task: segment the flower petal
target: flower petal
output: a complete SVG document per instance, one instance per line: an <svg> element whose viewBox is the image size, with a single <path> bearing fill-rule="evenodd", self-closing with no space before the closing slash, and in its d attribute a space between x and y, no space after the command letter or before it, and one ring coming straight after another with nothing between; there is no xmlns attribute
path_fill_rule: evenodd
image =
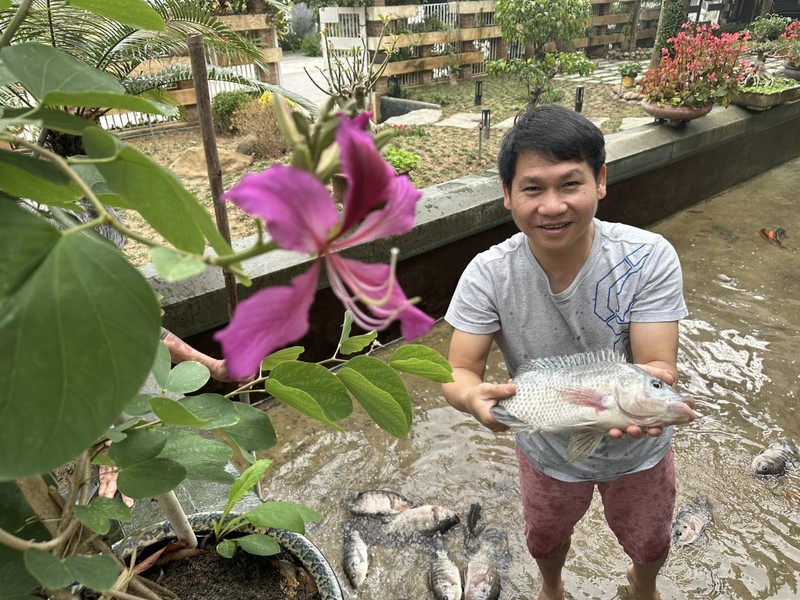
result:
<svg viewBox="0 0 800 600"><path fill-rule="evenodd" d="M327 270L332 289L351 313L355 322L365 330L381 330L398 318L401 322L401 334L409 340L429 332L435 320L410 304L393 274L389 265L383 264L370 264L350 259L345 259L335 253L326 257Z"/></svg>
<svg viewBox="0 0 800 600"><path fill-rule="evenodd" d="M214 339L221 343L229 374L234 378L243 380L257 372L264 357L275 350L302 337L309 329L308 313L315 297L320 266L317 260L308 271L293 278L290 286L270 287L256 293L238 305L228 326L214 335Z"/></svg>
<svg viewBox="0 0 800 600"><path fill-rule="evenodd" d="M352 235L333 243L332 247L341 248L390 236L408 232L414 227L417 201L421 198L422 192L413 186L408 177L404 175L399 177L395 175L390 187L386 204L383 208L370 212Z"/></svg>
<svg viewBox="0 0 800 600"><path fill-rule="evenodd" d="M361 221L367 214L380 204L388 200L392 182L396 177L394 170L381 155L375 144L371 134L364 130L364 115L370 116L367 112L353 119L342 117L336 133L336 139L340 149L342 171L346 175L348 184L344 199L344 219L341 231L345 232Z"/></svg>
<svg viewBox="0 0 800 600"><path fill-rule="evenodd" d="M271 237L283 248L308 253L319 253L325 247L329 233L338 220L338 213L333 199L325 186L311 174L302 170L282 165L273 165L262 173L245 175L240 182L223 195L224 199L232 201L247 213L265 220Z"/></svg>

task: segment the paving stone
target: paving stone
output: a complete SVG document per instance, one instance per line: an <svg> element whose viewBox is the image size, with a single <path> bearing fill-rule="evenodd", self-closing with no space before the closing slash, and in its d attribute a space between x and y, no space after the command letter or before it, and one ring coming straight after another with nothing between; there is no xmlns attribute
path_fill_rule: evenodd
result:
<svg viewBox="0 0 800 600"><path fill-rule="evenodd" d="M436 126L447 126L468 129L477 128L477 124L481 123L482 117L481 113L456 113L434 124Z"/></svg>
<svg viewBox="0 0 800 600"><path fill-rule="evenodd" d="M405 114L389 118L384 122L390 125L426 125L433 124L440 120L442 116L442 109L418 109Z"/></svg>

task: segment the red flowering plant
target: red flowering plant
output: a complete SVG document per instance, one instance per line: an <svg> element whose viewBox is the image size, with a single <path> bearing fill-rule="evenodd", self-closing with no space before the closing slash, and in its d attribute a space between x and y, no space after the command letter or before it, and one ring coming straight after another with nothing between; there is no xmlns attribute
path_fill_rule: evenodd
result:
<svg viewBox="0 0 800 600"><path fill-rule="evenodd" d="M777 42L778 50L778 54L786 61L786 65L793 68L800 68L800 20L795 20L788 24L785 30L781 35Z"/></svg>
<svg viewBox="0 0 800 600"><path fill-rule="evenodd" d="M739 58L745 50L749 36L748 32L718 33L718 25L695 25L686 23L678 35L668 40L672 49L662 48L662 56L658 67L647 70L643 75L641 85L644 101L664 106L687 106L696 108L713 103L728 105L730 94L736 90L745 73L746 63Z"/></svg>

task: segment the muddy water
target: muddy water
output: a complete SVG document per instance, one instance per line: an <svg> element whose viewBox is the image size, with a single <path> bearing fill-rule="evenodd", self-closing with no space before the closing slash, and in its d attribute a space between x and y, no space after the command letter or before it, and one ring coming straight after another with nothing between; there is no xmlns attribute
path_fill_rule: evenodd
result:
<svg viewBox="0 0 800 600"><path fill-rule="evenodd" d="M680 389L696 396L702 419L679 430L674 437L679 474L678 507L701 495L713 503L715 519L705 539L689 549L674 549L662 573L660 586L665 600L682 598L783 599L800 597L800 469L774 480L756 480L747 471L753 456L775 439L787 436L800 441L798 390L800 367L800 222L796 202L800 179L800 160L795 160L651 227L673 242L682 259L690 316L681 324ZM538 575L524 545L512 435L494 435L446 405L436 385L408 378L415 407L413 431L407 440L392 439L371 423L359 409L344 423L347 433L332 432L280 407L269 408L280 442L268 487L271 497L300 501L320 511L325 519L307 533L323 550L340 576L347 598L373 599L430 598L427 581L431 549L426 543L381 543L381 525L371 528L371 565L367 580L357 592L348 587L341 565L342 524L352 516L340 505L347 493L379 488L393 489L418 502L442 504L465 514L471 502L481 502L486 524L506 531L511 557L503 565L503 599L533 598L539 588ZM565 571L568 598L629 598L624 579L625 557L605 524L597 495L587 516L579 523ZM461 526L445 534L447 548L461 571L467 566ZM446 353L450 327L441 322L422 342ZM758 229L779 226L789 232L781 249L759 237ZM491 354L489 377L500 382L506 378L499 353ZM390 345L381 351L384 357L394 350Z"/></svg>

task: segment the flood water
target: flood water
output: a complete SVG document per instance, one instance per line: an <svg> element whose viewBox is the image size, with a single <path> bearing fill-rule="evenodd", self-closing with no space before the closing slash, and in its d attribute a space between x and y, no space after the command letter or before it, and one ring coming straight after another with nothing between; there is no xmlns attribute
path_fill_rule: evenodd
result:
<svg viewBox="0 0 800 600"><path fill-rule="evenodd" d="M800 468L780 478L759 481L748 472L751 459L771 442L786 436L800 442L800 419L797 412L800 359L800 219L797 208L800 159L796 159L651 227L671 241L682 259L689 316L681 325L679 389L695 396L701 419L677 430L674 441L678 471L678 508L700 495L713 504L714 520L705 538L691 548L673 549L659 579L663 600L684 598L783 599L800 597ZM465 514L473 501L482 504L485 524L502 529L508 537L511 558L502 566L502 599L534 598L539 589L538 571L524 544L516 462L512 434L493 434L446 404L437 385L407 378L415 407L412 435L402 441L391 437L371 423L359 408L344 423L348 433L334 432L280 406L268 408L279 436L268 486L269 497L301 502L321 512L325 519L306 533L325 553L341 580L346 597L373 600L432 598L427 581L432 548L425 543L370 544L371 564L366 582L356 592L350 588L341 566L342 525L352 517L340 502L349 493L373 489L392 489L417 502L444 505ZM606 525L597 493L590 511L577 527L564 573L568 599L628 598L624 571L628 561ZM449 554L464 573L467 564L461 525L444 535ZM450 328L441 322L422 341L446 355ZM781 248L759 237L759 229L780 227L788 231ZM492 352L489 377L499 382L507 378L499 352ZM386 356L395 348L388 346L378 356Z"/></svg>

